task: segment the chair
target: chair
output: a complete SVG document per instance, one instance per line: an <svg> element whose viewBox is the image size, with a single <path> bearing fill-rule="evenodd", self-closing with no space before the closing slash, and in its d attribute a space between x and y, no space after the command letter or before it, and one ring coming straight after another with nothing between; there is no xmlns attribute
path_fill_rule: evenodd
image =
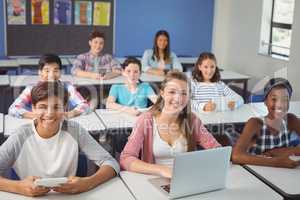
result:
<svg viewBox="0 0 300 200"><path fill-rule="evenodd" d="M264 102L264 95L262 94L251 94L249 97L249 102Z"/></svg>

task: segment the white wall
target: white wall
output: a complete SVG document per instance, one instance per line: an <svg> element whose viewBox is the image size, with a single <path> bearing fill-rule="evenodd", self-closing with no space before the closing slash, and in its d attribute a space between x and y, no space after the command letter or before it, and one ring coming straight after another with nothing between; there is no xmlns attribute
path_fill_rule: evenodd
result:
<svg viewBox="0 0 300 200"><path fill-rule="evenodd" d="M276 76L280 76L288 78L292 85L294 90L294 99L300 100L300 44L300 1L296 0L292 37L291 53L289 61L285 61L258 54L259 43L260 39L260 31L262 11L262 0L215 0L215 6L214 27L212 51L216 54L218 61L218 65L225 69L233 70L251 76L248 89L254 92L263 86L267 78Z"/></svg>

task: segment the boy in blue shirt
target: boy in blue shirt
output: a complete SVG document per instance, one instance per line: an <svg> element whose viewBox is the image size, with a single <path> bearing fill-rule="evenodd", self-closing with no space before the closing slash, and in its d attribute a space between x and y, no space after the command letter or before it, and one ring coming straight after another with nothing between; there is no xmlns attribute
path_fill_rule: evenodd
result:
<svg viewBox="0 0 300 200"><path fill-rule="evenodd" d="M107 98L106 108L119 110L124 111L130 114L135 115L139 115L140 113L139 108L146 108L148 100L149 98L154 104L157 97L149 83L140 83L139 80L141 73L141 64L139 60L133 57L128 57L124 62L122 66L122 73L125 78L125 84L116 84L112 86L110 90L108 100Z"/></svg>

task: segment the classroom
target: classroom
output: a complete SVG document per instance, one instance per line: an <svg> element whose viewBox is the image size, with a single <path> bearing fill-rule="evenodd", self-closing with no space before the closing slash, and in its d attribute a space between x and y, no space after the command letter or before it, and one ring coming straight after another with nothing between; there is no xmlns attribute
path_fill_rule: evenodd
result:
<svg viewBox="0 0 300 200"><path fill-rule="evenodd" d="M300 81L298 76L300 63L300 12L300 2L295 0L188 0L155 0L151 1L125 0L4 0L0 4L0 199L135 199L139 200L162 199L270 199L296 200L300 198Z"/></svg>

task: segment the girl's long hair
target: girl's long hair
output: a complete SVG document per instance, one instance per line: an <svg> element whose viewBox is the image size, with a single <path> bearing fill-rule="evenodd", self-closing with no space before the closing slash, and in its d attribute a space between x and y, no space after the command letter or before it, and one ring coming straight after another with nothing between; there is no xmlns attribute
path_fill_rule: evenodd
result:
<svg viewBox="0 0 300 200"><path fill-rule="evenodd" d="M203 82L204 81L202 73L199 69L199 65L201 65L204 60L209 59L215 62L215 64L217 64L217 62L216 58L214 54L209 52L204 52L200 54L196 63L193 70L192 75L193 79L199 82ZM216 82L220 81L220 77L221 79L219 68L216 66L216 69L214 74L210 81L212 82Z"/></svg>
<svg viewBox="0 0 300 200"><path fill-rule="evenodd" d="M184 136L187 140L188 147L188 151L194 151L196 148L196 144L192 134L193 130L191 106L190 99L190 97L186 106L180 113L177 120L181 131L184 135ZM166 88L167 83L175 79L183 81L187 83L188 87L188 94L190 94L190 89L189 82L187 76L183 73L176 70L172 70L167 73L167 74L164 80L161 84L161 86L160 90L162 91ZM155 104L151 107L150 112L154 115L152 116L156 116L160 115L164 106L164 101L161 95L159 94L158 98Z"/></svg>
<svg viewBox="0 0 300 200"><path fill-rule="evenodd" d="M160 60L161 59L159 55L159 50L157 44L158 37L162 35L166 37L168 41L166 48L163 50L164 54L164 57L162 58L166 63L170 63L170 38L168 32L164 30L159 30L156 34L154 40L153 49L153 53L152 58L154 61L156 57L157 60Z"/></svg>

